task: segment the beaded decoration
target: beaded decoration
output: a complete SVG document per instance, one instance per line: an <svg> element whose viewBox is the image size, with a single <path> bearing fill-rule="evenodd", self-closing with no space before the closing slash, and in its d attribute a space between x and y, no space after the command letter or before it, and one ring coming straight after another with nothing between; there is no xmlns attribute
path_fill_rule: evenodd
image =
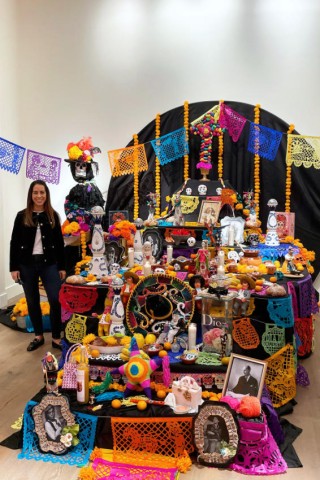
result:
<svg viewBox="0 0 320 480"><path fill-rule="evenodd" d="M59 184L60 178L61 158L56 157L30 150L27 151L26 177L35 180L40 179L53 184Z"/></svg>
<svg viewBox="0 0 320 480"><path fill-rule="evenodd" d="M250 127L248 145L248 149L251 153L258 154L262 157L268 160L272 161L275 159L282 137L282 133L255 123L251 123Z"/></svg>
<svg viewBox="0 0 320 480"><path fill-rule="evenodd" d="M294 320L291 299L290 297L284 297L282 298L269 298L268 301L267 309L270 316L270 319L274 321L278 326L286 328L294 326Z"/></svg>
<svg viewBox="0 0 320 480"><path fill-rule="evenodd" d="M7 140L0 138L0 168L13 173L18 174L20 170L24 155L25 151L25 148L15 144Z"/></svg>
<svg viewBox="0 0 320 480"><path fill-rule="evenodd" d="M110 478L120 478L124 479L138 478L152 480L175 480L177 471L177 468L168 468L152 467L138 466L125 463L117 463L108 461L97 457L93 462L92 467L96 475L96 480Z"/></svg>
<svg viewBox="0 0 320 480"><path fill-rule="evenodd" d="M239 419L240 431L240 440L239 449L234 462L229 466L234 471L249 475L270 475L284 473L287 469L287 465L268 427L264 413L259 422L247 421Z"/></svg>
<svg viewBox="0 0 320 480"><path fill-rule="evenodd" d="M226 128L230 136L234 142L238 141L243 129L246 122L246 118L241 115L233 110L232 108L228 106L221 102L220 107L220 114L219 121L221 128Z"/></svg>
<svg viewBox="0 0 320 480"><path fill-rule="evenodd" d="M108 151L108 155L112 176L116 177L123 175L134 174L135 165L135 161L139 162L138 163L138 172L146 171L148 168L148 164L144 144L135 146L131 146L126 148Z"/></svg>
<svg viewBox="0 0 320 480"><path fill-rule="evenodd" d="M287 345L270 357L267 360L268 367L266 372L265 381L267 387L269 391L272 402L275 408L279 407L287 403L295 397L296 393L295 367L294 354L294 346L287 344Z"/></svg>
<svg viewBox="0 0 320 480"><path fill-rule="evenodd" d="M262 335L261 342L264 349L267 354L272 355L278 351L285 346L285 329L272 324L265 324L265 331Z"/></svg>
<svg viewBox="0 0 320 480"><path fill-rule="evenodd" d="M78 437L80 441L78 445L74 447L63 455L58 455L48 452L44 453L39 450L39 439L34 430L35 427L32 415L32 409L38 404L33 401L29 401L25 408L24 414L23 443L22 451L18 456L19 459L30 459L38 461L41 460L47 462L58 463L72 465L82 465L87 463L94 445L95 436L98 417L77 412L75 412L75 421L80 427Z"/></svg>
<svg viewBox="0 0 320 480"><path fill-rule="evenodd" d="M155 140L151 140L151 144L160 163L160 165L164 165L173 161L189 153L189 149L188 144L186 138L186 131L184 127L162 136Z"/></svg>
<svg viewBox="0 0 320 480"><path fill-rule="evenodd" d="M260 343L260 339L258 334L256 330L252 324L250 318L242 318L233 320L233 327L232 336L234 341L243 349L253 349L257 348Z"/></svg>

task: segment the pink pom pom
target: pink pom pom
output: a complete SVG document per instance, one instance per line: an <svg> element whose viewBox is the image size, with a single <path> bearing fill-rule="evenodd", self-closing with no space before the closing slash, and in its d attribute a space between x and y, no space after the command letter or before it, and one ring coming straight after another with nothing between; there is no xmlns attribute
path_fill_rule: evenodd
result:
<svg viewBox="0 0 320 480"><path fill-rule="evenodd" d="M234 398L230 396L225 396L220 398L220 401L228 404L230 407L231 408L236 411L238 410L240 403L239 399Z"/></svg>
<svg viewBox="0 0 320 480"><path fill-rule="evenodd" d="M261 412L261 405L260 401L257 397L251 396L246 396L241 399L240 404L238 409L238 413L242 414L243 416L247 418L251 418L260 416Z"/></svg>

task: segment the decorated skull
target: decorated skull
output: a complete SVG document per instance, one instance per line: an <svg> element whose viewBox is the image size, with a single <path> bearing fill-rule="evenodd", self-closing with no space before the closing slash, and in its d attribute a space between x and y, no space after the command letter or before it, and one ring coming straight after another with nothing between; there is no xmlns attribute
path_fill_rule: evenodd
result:
<svg viewBox="0 0 320 480"><path fill-rule="evenodd" d="M232 250L228 252L228 259L233 261L235 262L239 262L240 258L238 252L234 250Z"/></svg>
<svg viewBox="0 0 320 480"><path fill-rule="evenodd" d="M187 195L191 195L192 194L192 190L189 186L187 189L186 187L186 193Z"/></svg>
<svg viewBox="0 0 320 480"><path fill-rule="evenodd" d="M188 238L187 241L188 246L191 247L195 246L196 242L196 239L195 238L191 236L191 237Z"/></svg>
<svg viewBox="0 0 320 480"><path fill-rule="evenodd" d="M203 184L200 184L198 187L198 191L199 195L206 195L207 191L207 186Z"/></svg>

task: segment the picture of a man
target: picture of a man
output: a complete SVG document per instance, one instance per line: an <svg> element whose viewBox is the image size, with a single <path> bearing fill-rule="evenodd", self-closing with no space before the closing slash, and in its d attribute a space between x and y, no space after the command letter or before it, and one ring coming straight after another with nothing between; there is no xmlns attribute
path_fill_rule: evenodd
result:
<svg viewBox="0 0 320 480"><path fill-rule="evenodd" d="M231 389L231 392L238 394L245 395L256 396L258 395L259 385L257 379L251 375L251 367L248 365L246 365L243 371L243 375L241 375L238 379L238 381L235 387Z"/></svg>

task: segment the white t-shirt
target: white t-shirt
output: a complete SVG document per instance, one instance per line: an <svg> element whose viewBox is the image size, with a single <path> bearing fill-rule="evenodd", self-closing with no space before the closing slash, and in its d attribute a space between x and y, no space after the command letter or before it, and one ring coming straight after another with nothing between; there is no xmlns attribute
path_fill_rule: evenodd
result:
<svg viewBox="0 0 320 480"><path fill-rule="evenodd" d="M33 255L36 255L43 254L43 248L42 241L41 232L39 224L38 223L37 228L35 239L33 250ZM37 214L41 213L43 212L37 212Z"/></svg>

